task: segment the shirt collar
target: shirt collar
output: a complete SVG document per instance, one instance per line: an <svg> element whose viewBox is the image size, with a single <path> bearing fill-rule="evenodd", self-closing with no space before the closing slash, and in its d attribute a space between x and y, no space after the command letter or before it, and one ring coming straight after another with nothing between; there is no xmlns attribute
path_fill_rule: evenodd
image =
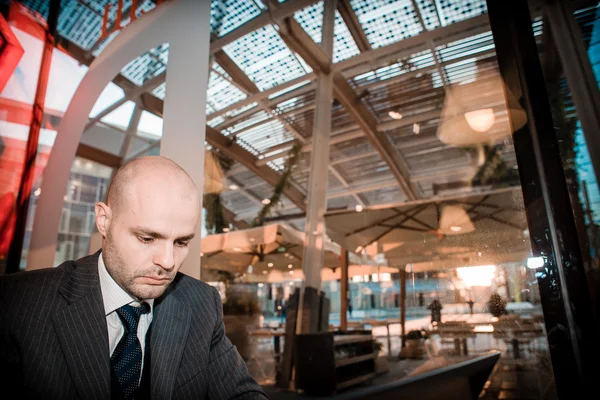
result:
<svg viewBox="0 0 600 400"><path fill-rule="evenodd" d="M105 312L105 315L108 315L125 305L132 304L135 306L139 306L139 302L122 289L115 281L107 270L103 258L102 253L100 253L98 260L98 270L101 289ZM150 313L153 313L153 305L154 299L143 300L150 305Z"/></svg>

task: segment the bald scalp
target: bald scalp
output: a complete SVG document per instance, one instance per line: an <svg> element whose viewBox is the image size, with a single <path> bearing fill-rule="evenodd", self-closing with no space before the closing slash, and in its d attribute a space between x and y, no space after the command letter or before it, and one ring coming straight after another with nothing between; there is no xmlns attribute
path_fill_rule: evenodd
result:
<svg viewBox="0 0 600 400"><path fill-rule="evenodd" d="M159 156L147 156L130 161L119 168L115 174L110 184L106 198L106 204L111 208L113 216L116 218L119 212L123 210L129 193L136 184L145 179L156 179L156 186L160 187L162 179L169 179L170 182L174 182L181 186L183 194L188 192L191 197L197 192L196 187L192 179L189 175L183 168L173 161L165 157Z"/></svg>

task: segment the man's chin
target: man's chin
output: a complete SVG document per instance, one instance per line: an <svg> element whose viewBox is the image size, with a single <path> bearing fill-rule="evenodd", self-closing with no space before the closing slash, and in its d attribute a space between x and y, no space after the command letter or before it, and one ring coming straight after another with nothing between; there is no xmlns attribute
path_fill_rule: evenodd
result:
<svg viewBox="0 0 600 400"><path fill-rule="evenodd" d="M141 300L146 300L155 299L159 297L164 293L168 286L168 283L162 284L164 285L139 284L134 287L133 293L135 297Z"/></svg>

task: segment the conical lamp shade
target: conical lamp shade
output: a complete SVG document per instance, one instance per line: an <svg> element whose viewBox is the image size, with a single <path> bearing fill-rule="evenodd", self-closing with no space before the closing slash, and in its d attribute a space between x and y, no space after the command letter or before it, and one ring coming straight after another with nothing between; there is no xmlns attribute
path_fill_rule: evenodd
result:
<svg viewBox="0 0 600 400"><path fill-rule="evenodd" d="M506 105L501 77L495 74L470 83L450 86L447 90L443 108L438 126L437 134L440 141L449 145L459 147L492 144L512 135L512 130L508 120ZM521 108L510 110L515 129L522 127L527 121L526 112ZM509 93L509 104L518 104L514 99L511 93Z"/></svg>
<svg viewBox="0 0 600 400"><path fill-rule="evenodd" d="M212 152L206 150L205 154L204 171L204 177L203 194L219 193L225 189L225 184L224 175L220 166Z"/></svg>
<svg viewBox="0 0 600 400"><path fill-rule="evenodd" d="M448 235L454 235L472 232L475 230L474 225L467 213L462 207L453 205L451 206L444 206L441 212L439 227L439 232Z"/></svg>

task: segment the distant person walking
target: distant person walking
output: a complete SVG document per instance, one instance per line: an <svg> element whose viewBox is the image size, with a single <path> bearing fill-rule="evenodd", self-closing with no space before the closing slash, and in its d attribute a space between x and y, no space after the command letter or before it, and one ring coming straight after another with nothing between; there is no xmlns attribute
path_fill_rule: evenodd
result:
<svg viewBox="0 0 600 400"><path fill-rule="evenodd" d="M474 302L471 298L467 303L469 307L470 313L470 315L473 315L473 312Z"/></svg>
<svg viewBox="0 0 600 400"><path fill-rule="evenodd" d="M418 299L419 307L423 307L424 305L424 296L422 292L419 292Z"/></svg>
<svg viewBox="0 0 600 400"><path fill-rule="evenodd" d="M431 312L431 323L441 323L441 311L443 307L441 303L438 299L434 299L429 305L427 308L432 311Z"/></svg>

